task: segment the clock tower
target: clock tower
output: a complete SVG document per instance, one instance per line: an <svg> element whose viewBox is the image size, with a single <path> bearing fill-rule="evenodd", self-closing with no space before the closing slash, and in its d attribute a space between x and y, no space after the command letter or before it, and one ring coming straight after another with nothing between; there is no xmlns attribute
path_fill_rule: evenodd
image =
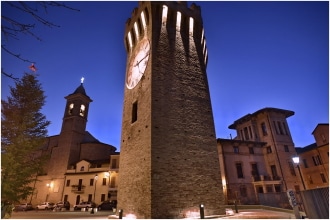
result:
<svg viewBox="0 0 330 220"><path fill-rule="evenodd" d="M133 10L131 18L126 22L124 41L127 54L127 61L121 141L120 172L118 187L118 210L123 209L123 216L133 216L137 218L171 218L198 217L201 203L205 208L205 215L224 214L224 200L221 183L219 162L211 102L206 72L207 60L207 51L200 7L194 4L187 8L187 2L164 2L153 1L139 3L138 7Z"/></svg>

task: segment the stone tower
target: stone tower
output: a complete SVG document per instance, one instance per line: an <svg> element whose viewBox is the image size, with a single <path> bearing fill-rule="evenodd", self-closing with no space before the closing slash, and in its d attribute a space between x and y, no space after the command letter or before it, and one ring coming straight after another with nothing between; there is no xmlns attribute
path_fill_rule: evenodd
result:
<svg viewBox="0 0 330 220"><path fill-rule="evenodd" d="M79 159L80 151L80 144L84 137L87 123L87 119L89 107L89 103L93 101L90 98L86 93L82 82L73 93L65 97L67 101L64 113L63 121L60 135L58 141L58 147L53 149L52 153L52 157L57 158L56 160L50 160L49 168L48 169L48 173L63 175L66 171L69 166L76 163Z"/></svg>
<svg viewBox="0 0 330 220"><path fill-rule="evenodd" d="M127 21L124 39L127 55L127 67L124 97L120 165L118 192L118 210L123 208L123 215L139 218L168 218L199 217L199 207L202 203L205 208L205 215L224 214L222 188L213 117L206 71L207 59L206 45L200 7L193 4L188 8L186 2L153 2L139 2L139 6L133 10L131 18Z"/></svg>

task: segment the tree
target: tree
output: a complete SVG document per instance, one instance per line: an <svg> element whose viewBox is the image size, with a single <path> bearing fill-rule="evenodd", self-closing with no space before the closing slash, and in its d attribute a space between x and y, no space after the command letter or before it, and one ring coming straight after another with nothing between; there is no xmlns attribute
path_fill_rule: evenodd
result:
<svg viewBox="0 0 330 220"><path fill-rule="evenodd" d="M37 74L25 73L20 80L15 81L15 87L10 87L10 97L6 100L1 100L2 105L1 126L1 195L2 199L14 202L26 199L34 191L31 185L35 180L36 176L45 161L46 157L41 155L48 131L47 127L50 123L41 112L41 110L45 103L45 97L41 85L37 79Z"/></svg>
<svg viewBox="0 0 330 220"><path fill-rule="evenodd" d="M2 34L1 48L2 52L9 54L22 61L30 63L36 63L28 59L29 58L22 57L20 53L11 49L6 43L8 43L10 39L15 40L19 40L22 35L27 36L31 36L37 40L42 41L42 40L34 31L36 24L28 23L33 20L38 22L38 23L51 28L54 27L61 27L53 23L45 18L43 12L47 14L50 7L51 8L58 7L76 11L80 10L68 6L61 2L56 2L52 1L48 2L40 1L31 2L19 1L4 1L0 3L2 8L1 19L2 22L1 27L1 36ZM15 80L19 79L11 73L1 68L1 72L3 76L9 77ZM23 14L29 15L32 20L22 20ZM16 17L6 11L12 11L12 10L16 11Z"/></svg>

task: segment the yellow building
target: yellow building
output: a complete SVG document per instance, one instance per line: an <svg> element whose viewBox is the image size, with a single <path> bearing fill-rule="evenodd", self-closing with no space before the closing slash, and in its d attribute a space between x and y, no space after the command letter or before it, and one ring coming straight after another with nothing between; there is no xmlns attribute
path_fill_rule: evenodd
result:
<svg viewBox="0 0 330 220"><path fill-rule="evenodd" d="M63 200L68 201L72 204L78 204L84 201L91 201L97 204L107 200L117 200L117 189L118 167L119 163L118 156L120 155L111 155L109 160L105 160L93 161L87 160L83 160L79 161L73 169L68 169L65 175L65 184L63 194Z"/></svg>
<svg viewBox="0 0 330 220"><path fill-rule="evenodd" d="M316 142L303 148L296 148L300 160L299 165L305 189L312 189L324 187L329 187L329 124L318 124L312 133L314 137Z"/></svg>

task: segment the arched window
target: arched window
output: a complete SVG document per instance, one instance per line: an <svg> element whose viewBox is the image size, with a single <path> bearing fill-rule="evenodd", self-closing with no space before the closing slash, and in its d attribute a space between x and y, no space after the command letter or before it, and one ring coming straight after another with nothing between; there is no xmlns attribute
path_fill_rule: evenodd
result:
<svg viewBox="0 0 330 220"><path fill-rule="evenodd" d="M194 19L190 17L189 22L189 34L192 35L193 35L194 25Z"/></svg>
<svg viewBox="0 0 330 220"><path fill-rule="evenodd" d="M72 115L73 111L74 105L72 102L69 106L68 113L70 115Z"/></svg>
<svg viewBox="0 0 330 220"><path fill-rule="evenodd" d="M147 25L146 22L146 20L145 15L143 10L141 13L141 17L143 29L145 29Z"/></svg>
<svg viewBox="0 0 330 220"><path fill-rule="evenodd" d="M177 12L177 15L176 26L178 32L181 28L181 12Z"/></svg>
<svg viewBox="0 0 330 220"><path fill-rule="evenodd" d="M84 166L81 166L80 171L84 171Z"/></svg>
<svg viewBox="0 0 330 220"><path fill-rule="evenodd" d="M162 24L165 25L166 25L168 13L168 7L164 5L163 7L162 16Z"/></svg>
<svg viewBox="0 0 330 220"><path fill-rule="evenodd" d="M134 24L134 28L136 39L138 40L140 35L139 31L138 24L136 21Z"/></svg>
<svg viewBox="0 0 330 220"><path fill-rule="evenodd" d="M80 116L84 116L85 114L85 105L82 104L80 107Z"/></svg>

